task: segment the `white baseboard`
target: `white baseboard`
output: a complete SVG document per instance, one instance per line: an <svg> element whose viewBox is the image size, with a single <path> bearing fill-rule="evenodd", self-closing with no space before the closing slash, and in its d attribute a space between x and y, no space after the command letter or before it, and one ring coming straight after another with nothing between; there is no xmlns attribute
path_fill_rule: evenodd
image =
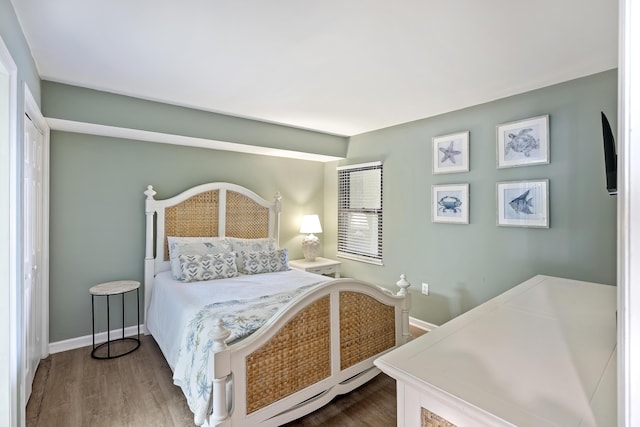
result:
<svg viewBox="0 0 640 427"><path fill-rule="evenodd" d="M409 317L409 321L410 325L424 330L428 332L438 327L438 325L433 324L411 317Z"/></svg>
<svg viewBox="0 0 640 427"><path fill-rule="evenodd" d="M87 346L91 346L93 342L92 335L87 335L85 336L79 337L61 341L49 343L49 353L52 354L75 349ZM125 337L137 335L138 331L137 325L126 327L124 333ZM122 338L122 328L110 330L110 337L112 340ZM97 344L107 341L107 331L95 334L95 340ZM141 323L140 328L140 334L143 335L146 331L145 327Z"/></svg>

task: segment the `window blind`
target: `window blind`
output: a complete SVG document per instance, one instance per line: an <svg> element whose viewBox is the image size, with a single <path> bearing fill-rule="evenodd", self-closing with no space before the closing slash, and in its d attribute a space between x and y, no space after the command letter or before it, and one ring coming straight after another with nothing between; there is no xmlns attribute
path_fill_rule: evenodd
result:
<svg viewBox="0 0 640 427"><path fill-rule="evenodd" d="M377 264L382 264L383 208L383 168L380 162L338 167L338 241L337 256L354 259Z"/></svg>

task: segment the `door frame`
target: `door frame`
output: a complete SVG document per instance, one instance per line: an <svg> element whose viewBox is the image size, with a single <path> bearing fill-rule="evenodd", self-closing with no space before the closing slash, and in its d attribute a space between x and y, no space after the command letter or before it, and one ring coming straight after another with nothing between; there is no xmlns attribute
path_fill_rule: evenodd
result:
<svg viewBox="0 0 640 427"><path fill-rule="evenodd" d="M4 372L0 377L0 386L9 388L1 394L8 396L8 401L4 402L0 401L0 424L11 425L17 425L19 421L24 420L22 404L18 391L20 378L18 354L21 346L20 333L19 302L17 274L18 266L18 244L17 221L19 209L18 186L22 184L18 178L18 84L17 67L4 41L0 35L0 72L8 78L8 110L7 115L8 125L6 130L0 134L0 144L7 143L8 155L6 161L2 160L0 167L0 182L7 181L8 204L0 203L0 218L8 217L8 238L7 257L2 256L0 263L1 281L8 281L8 301L4 294L2 295L4 302L0 302L0 325L2 329L0 336L8 335L9 346L0 346L0 357L9 361L8 377Z"/></svg>
<svg viewBox="0 0 640 427"><path fill-rule="evenodd" d="M620 0L619 5L619 64L618 71L619 97L618 120L618 181L619 185L618 200L618 372L618 426L640 426L640 408L637 403L640 399L640 377L638 373L640 366L640 198L640 119L640 54L637 49L640 45L640 27L636 25L640 17L640 4L631 0Z"/></svg>
<svg viewBox="0 0 640 427"><path fill-rule="evenodd" d="M50 129L27 83L23 82L23 111L28 118L23 116L23 140L27 134L26 129L29 120L42 136L42 159L41 180L42 190L41 207L42 211L41 224L42 234L40 243L41 259L38 266L40 282L37 288L41 291L35 296L32 292L31 297L39 299L40 312L36 313L40 331L40 344L38 348L31 349L28 343L30 333L26 326L31 324L27 320L27 316L31 316L30 308L25 307L26 301L24 292L22 292L22 303L23 309L21 318L22 330L22 370L21 379L22 383L21 392L21 412L20 417L24 420L22 412L26 409L26 405L29 399L35 372L31 372L32 376L28 378L31 350L36 351L39 359L47 357L49 353L49 157L49 139ZM25 244L24 235L26 228L32 223L24 220L21 223L21 240L23 248ZM23 290L24 285L23 281L26 273L24 270L19 284ZM24 265L24 259L20 258L20 265ZM23 166L22 171L23 180L25 171ZM20 185L24 185L22 179Z"/></svg>
<svg viewBox="0 0 640 427"><path fill-rule="evenodd" d="M36 127L43 134L42 161L42 187L43 199L42 214L43 218L42 229L42 263L41 267L42 283L42 320L41 324L42 328L42 337L40 353L42 358L46 358L49 354L49 224L50 202L49 192L50 190L50 128L39 107L28 85L24 81L23 85L24 101L24 112L29 116Z"/></svg>

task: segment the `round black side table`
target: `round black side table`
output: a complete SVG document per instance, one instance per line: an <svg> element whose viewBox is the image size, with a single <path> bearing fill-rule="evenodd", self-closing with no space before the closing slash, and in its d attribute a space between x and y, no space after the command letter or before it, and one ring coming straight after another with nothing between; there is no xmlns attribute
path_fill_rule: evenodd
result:
<svg viewBox="0 0 640 427"><path fill-rule="evenodd" d="M92 297L92 324L93 348L91 356L96 359L111 359L123 356L132 352L140 347L140 324L139 301L139 292L140 282L129 280L118 281L103 283L90 288L90 293ZM107 300L107 341L96 346L95 339L95 323L94 300L95 296L106 296ZM136 290L137 302L137 338L133 337L125 337L124 294L129 292ZM111 340L110 333L110 312L109 301L110 297L115 295L122 295L122 338ZM123 353L111 355L111 344L115 341L124 341L127 340L136 342L135 346L131 349ZM100 356L96 355L96 351L106 345L107 347L107 356Z"/></svg>

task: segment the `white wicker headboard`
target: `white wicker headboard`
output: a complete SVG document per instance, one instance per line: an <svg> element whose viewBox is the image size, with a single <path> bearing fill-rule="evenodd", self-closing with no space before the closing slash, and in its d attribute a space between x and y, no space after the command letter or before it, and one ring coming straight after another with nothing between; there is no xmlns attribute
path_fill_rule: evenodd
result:
<svg viewBox="0 0 640 427"><path fill-rule="evenodd" d="M273 237L279 246L279 231L281 196L277 193L273 202L265 200L249 189L231 183L218 182L204 184L191 188L169 199L159 200L153 199L156 193L150 184L145 192L146 235L144 276L145 288L145 320L155 275L159 272L169 269L167 236L197 236L254 238L265 237Z"/></svg>

